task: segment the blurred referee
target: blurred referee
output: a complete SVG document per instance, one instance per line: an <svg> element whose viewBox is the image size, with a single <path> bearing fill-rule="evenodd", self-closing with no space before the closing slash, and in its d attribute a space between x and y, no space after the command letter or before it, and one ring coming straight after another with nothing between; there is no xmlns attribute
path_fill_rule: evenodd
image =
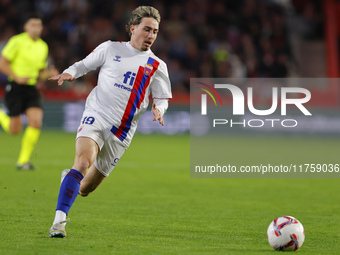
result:
<svg viewBox="0 0 340 255"><path fill-rule="evenodd" d="M40 37L43 29L42 20L38 14L30 14L26 20L24 26L24 32L10 38L10 39L2 51L0 59L0 71L8 76L9 83L6 87L5 98L5 102L8 109L8 115L2 110L0 110L0 123L2 127L6 132L14 135L20 133L22 129L22 123L20 115L25 114L28 120L28 125L23 135L19 157L16 165L19 170L33 170L34 168L30 162L30 158L41 131L43 113L40 96L39 92L35 86L38 78L46 79L50 76L58 73L54 67L47 69L48 46Z"/></svg>

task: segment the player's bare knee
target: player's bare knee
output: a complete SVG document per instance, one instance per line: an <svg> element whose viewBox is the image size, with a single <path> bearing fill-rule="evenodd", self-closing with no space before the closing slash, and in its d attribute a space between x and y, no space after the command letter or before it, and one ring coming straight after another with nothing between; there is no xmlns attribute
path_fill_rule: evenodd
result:
<svg viewBox="0 0 340 255"><path fill-rule="evenodd" d="M41 129L42 125L41 123L37 123L33 125L29 125L32 127L36 129Z"/></svg>
<svg viewBox="0 0 340 255"><path fill-rule="evenodd" d="M81 157L77 159L74 164L72 168L75 169L76 169L84 175L86 174L88 169L92 164L94 162L92 162L88 159L85 157Z"/></svg>
<svg viewBox="0 0 340 255"><path fill-rule="evenodd" d="M31 121L30 123L29 121L29 126L36 129L41 129L42 125L41 121Z"/></svg>
<svg viewBox="0 0 340 255"><path fill-rule="evenodd" d="M79 171L84 177L86 173L89 166L89 164L83 161L84 162L78 162L73 165L72 168L77 170L78 171Z"/></svg>

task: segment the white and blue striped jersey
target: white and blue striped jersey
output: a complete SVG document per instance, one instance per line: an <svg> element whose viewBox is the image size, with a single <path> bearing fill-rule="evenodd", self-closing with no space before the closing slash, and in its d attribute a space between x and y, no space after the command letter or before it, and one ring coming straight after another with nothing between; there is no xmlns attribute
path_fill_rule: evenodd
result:
<svg viewBox="0 0 340 255"><path fill-rule="evenodd" d="M164 114L168 106L167 100L172 98L171 87L166 64L162 60L155 56L150 49L144 52L133 48L129 42L118 42L108 41L101 44L91 53L84 59L74 64L63 72L68 73L77 79L91 70L94 70L100 67L97 86L90 93L86 101L86 108L95 111L109 123L113 134L126 145L129 145L136 130L138 122L140 118L147 108L149 103L149 95L151 94L157 108Z"/></svg>

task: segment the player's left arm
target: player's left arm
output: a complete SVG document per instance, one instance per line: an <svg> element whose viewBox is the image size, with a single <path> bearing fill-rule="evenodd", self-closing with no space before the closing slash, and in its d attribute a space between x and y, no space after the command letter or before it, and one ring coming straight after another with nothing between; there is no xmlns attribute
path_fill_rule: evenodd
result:
<svg viewBox="0 0 340 255"><path fill-rule="evenodd" d="M163 127L164 125L164 121L163 116L165 113L168 107L168 100L172 98L171 87L171 85L166 64L162 61L161 60L159 67L160 68L156 71L154 79L151 85L151 91L153 99L152 112L154 116L153 121L159 121L159 122Z"/></svg>

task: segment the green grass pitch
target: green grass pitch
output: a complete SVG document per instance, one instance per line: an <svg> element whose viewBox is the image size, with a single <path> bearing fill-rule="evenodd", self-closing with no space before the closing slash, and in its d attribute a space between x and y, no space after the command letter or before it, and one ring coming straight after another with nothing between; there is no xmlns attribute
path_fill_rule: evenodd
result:
<svg viewBox="0 0 340 255"><path fill-rule="evenodd" d="M21 136L12 137L0 132L0 254L166 254L277 254L268 244L266 238L266 231L269 224L274 218L284 215L291 215L299 219L305 227L306 241L297 254L338 254L340 247L339 219L340 205L339 179L190 179L190 148L189 135L168 136L154 135L148 136L136 135L132 144L109 178L105 180L95 192L86 198L78 197L69 214L70 221L66 228L68 236L63 239L50 239L47 234L53 220L60 182L60 174L63 169L72 167L74 152L74 134L52 131L43 131L31 161L40 169L36 171L17 171L14 166L18 154ZM318 139L317 146L327 146L328 151L336 151L340 148L338 140L325 138L325 144ZM293 138L282 138L282 144L289 143ZM251 143L251 137L246 137L243 142ZM231 155L234 159L240 155Z"/></svg>

